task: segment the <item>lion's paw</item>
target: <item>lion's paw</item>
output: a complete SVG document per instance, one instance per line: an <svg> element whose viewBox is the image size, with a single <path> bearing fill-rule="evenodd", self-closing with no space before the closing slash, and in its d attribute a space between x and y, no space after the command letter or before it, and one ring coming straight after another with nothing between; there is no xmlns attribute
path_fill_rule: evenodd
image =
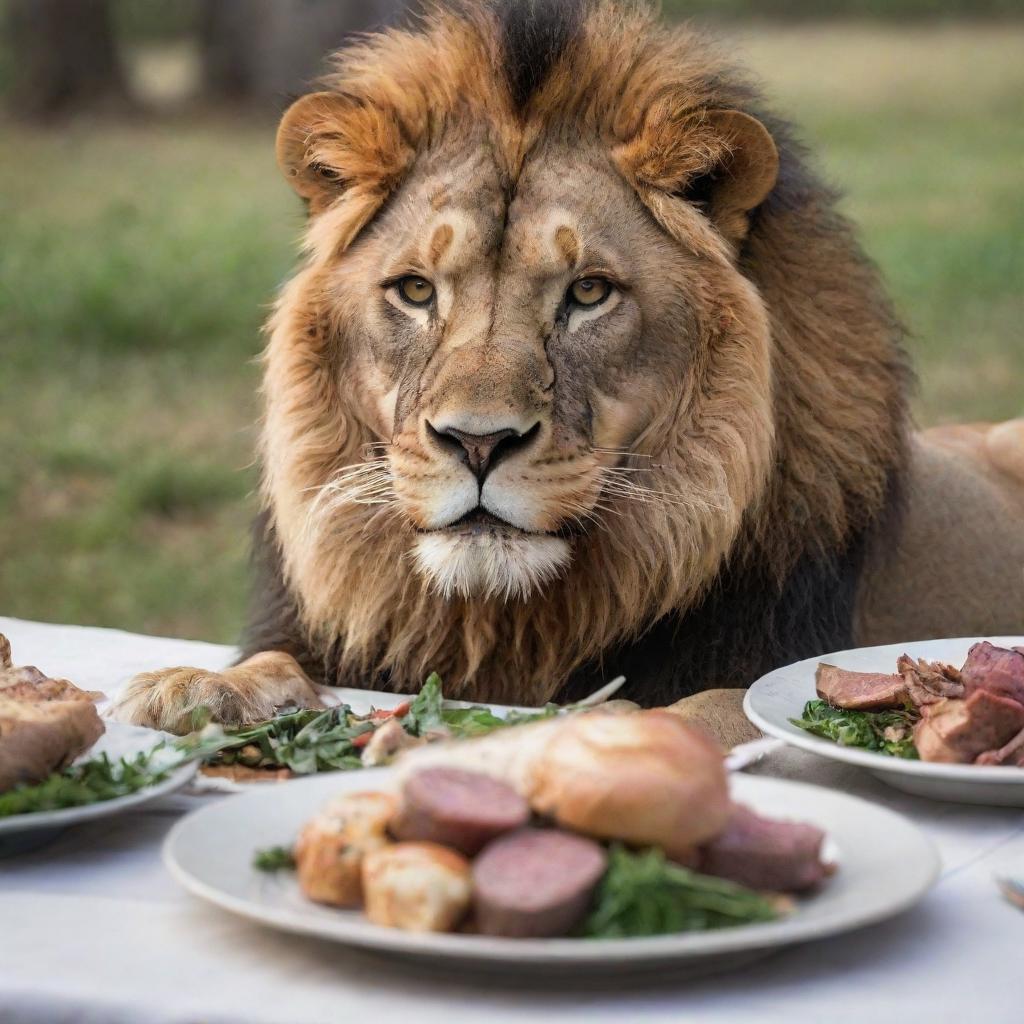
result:
<svg viewBox="0 0 1024 1024"><path fill-rule="evenodd" d="M743 711L744 690L740 689L710 689L684 698L666 708L688 722L700 726L716 740L724 750L761 737L761 733L747 718Z"/></svg>
<svg viewBox="0 0 1024 1024"><path fill-rule="evenodd" d="M117 697L109 712L109 717L118 721L166 731L181 735L193 730L199 708L206 708L215 722L235 726L255 723L271 718L283 707L319 708L324 707L313 684L293 657L283 652L263 652L220 672L188 667L177 667L136 675Z"/></svg>

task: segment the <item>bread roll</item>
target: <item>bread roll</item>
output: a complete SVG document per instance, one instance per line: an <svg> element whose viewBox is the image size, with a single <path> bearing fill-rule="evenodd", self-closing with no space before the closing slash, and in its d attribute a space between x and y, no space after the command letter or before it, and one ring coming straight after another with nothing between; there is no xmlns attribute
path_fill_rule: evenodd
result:
<svg viewBox="0 0 1024 1024"><path fill-rule="evenodd" d="M465 915L470 905L472 890L469 861L452 849L430 842L401 842L377 850L367 855L363 864L363 887L366 917L375 924L420 932L444 932L453 930Z"/></svg>
<svg viewBox="0 0 1024 1024"><path fill-rule="evenodd" d="M602 838L662 847L669 857L685 858L695 846L722 832L729 815L728 785L721 751L705 733L663 710L620 715L581 713L502 730L483 737L434 746L404 754L397 765L401 778L429 766L448 766L481 771L504 780L524 796L533 809L576 831Z"/></svg>
<svg viewBox="0 0 1024 1024"><path fill-rule="evenodd" d="M659 846L669 857L684 856L694 847L723 831L729 815L728 785L722 756L715 742L666 711L648 711L625 716L581 715L568 718L555 741L548 744L533 766L529 799L534 810L575 831L606 839L620 839L631 844Z"/></svg>
<svg viewBox="0 0 1024 1024"><path fill-rule="evenodd" d="M388 844L387 828L397 809L397 799L389 794L377 792L359 792L344 795L333 800L302 829L294 848L298 881L305 895L311 900L341 907L358 907L362 901L362 868L364 856Z"/></svg>

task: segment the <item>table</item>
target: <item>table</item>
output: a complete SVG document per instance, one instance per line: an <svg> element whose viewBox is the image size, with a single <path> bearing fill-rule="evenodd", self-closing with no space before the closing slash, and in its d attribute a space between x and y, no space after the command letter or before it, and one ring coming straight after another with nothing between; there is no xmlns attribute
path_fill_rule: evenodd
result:
<svg viewBox="0 0 1024 1024"><path fill-rule="evenodd" d="M1021 968L1024 914L999 898L992 877L998 873L1024 874L1024 811L928 802L889 789L858 770L786 749L761 763L757 771L837 787L906 812L938 842L945 866L939 884L920 906L891 921L837 938L784 951L736 973L684 982L667 977L655 982L532 990L399 966L332 944L275 933L208 907L179 890L160 864L160 842L179 814L211 796L177 795L137 812L80 826L35 853L0 861L0 1022L119 1024L311 1024L359 1020L380 1024L480 1024L555 1020L628 1024L648 1022L828 1022L832 1024L926 1020L932 1024L978 1020L996 1024L1024 1019L1024 972ZM232 648L88 628L31 623L0 617L0 628L12 641L16 660L112 694L135 672L179 663L218 669L233 658Z"/></svg>

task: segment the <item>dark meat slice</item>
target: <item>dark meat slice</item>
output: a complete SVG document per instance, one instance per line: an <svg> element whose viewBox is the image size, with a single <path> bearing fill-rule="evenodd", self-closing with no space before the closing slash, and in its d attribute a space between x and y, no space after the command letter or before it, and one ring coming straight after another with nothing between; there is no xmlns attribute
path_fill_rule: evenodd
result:
<svg viewBox="0 0 1024 1024"><path fill-rule="evenodd" d="M921 759L925 761L952 763L971 763L981 754L1000 748L1024 727L1024 706L1016 701L979 688L964 699L947 699L922 707L922 718L914 728L914 742Z"/></svg>
<svg viewBox="0 0 1024 1024"><path fill-rule="evenodd" d="M526 800L505 783L481 773L459 769L439 767L425 769L409 777L402 790L400 808L390 830L398 840L430 841L453 848L472 857L495 837L525 826L531 816Z"/></svg>
<svg viewBox="0 0 1024 1024"><path fill-rule="evenodd" d="M946 698L957 698L964 695L964 687L959 670L952 666L939 662L929 662L922 659L915 660L905 654L897 660L897 668L904 680L909 698L915 706L930 704Z"/></svg>
<svg viewBox="0 0 1024 1024"><path fill-rule="evenodd" d="M567 935L582 919L588 910L594 891L606 868L606 854L598 843L571 833L555 829L526 828L494 840L473 863L473 899L477 929L484 934L514 937L551 937Z"/></svg>
<svg viewBox="0 0 1024 1024"><path fill-rule="evenodd" d="M876 710L903 707L908 699L905 681L901 675L850 671L822 662L816 669L816 690L819 697L833 706L850 710Z"/></svg>
<svg viewBox="0 0 1024 1024"><path fill-rule="evenodd" d="M1000 748L983 752L976 758L974 763L978 765L1000 765L1020 767L1024 767L1024 728Z"/></svg>
<svg viewBox="0 0 1024 1024"><path fill-rule="evenodd" d="M742 804L734 804L731 816L724 832L702 848L699 869L704 873L727 879L754 889L782 892L799 892L816 886L835 869L821 860L821 851L825 833L813 825L763 818Z"/></svg>
<svg viewBox="0 0 1024 1024"><path fill-rule="evenodd" d="M1024 650L998 647L984 640L972 646L961 671L967 695L981 688L999 696L1008 697L1024 705Z"/></svg>

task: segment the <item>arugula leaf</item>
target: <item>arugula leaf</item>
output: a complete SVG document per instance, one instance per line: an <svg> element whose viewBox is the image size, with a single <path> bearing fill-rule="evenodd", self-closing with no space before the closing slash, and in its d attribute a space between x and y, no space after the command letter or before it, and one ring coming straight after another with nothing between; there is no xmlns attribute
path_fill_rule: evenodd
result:
<svg viewBox="0 0 1024 1024"><path fill-rule="evenodd" d="M913 726L919 719L918 713L911 710L858 711L836 708L821 699L806 702L801 718L790 719L791 723L807 731L845 746L858 747L905 759L917 759L918 755L913 739Z"/></svg>
<svg viewBox="0 0 1024 1024"><path fill-rule="evenodd" d="M713 929L774 920L780 915L775 906L759 893L729 881L701 874L669 862L658 848L633 853L620 844L612 844L609 853L609 866L598 888L592 910L581 926L581 935L592 938L623 938Z"/></svg>
<svg viewBox="0 0 1024 1024"><path fill-rule="evenodd" d="M274 872L282 870L291 870L295 868L296 864L292 849L284 846L274 846L256 850L254 855L252 865L257 870L265 872Z"/></svg>
<svg viewBox="0 0 1024 1024"><path fill-rule="evenodd" d="M326 770L343 770L361 767L359 751L354 742L356 738L375 729L372 722L354 717L347 704L325 710L304 709L287 713L252 727L223 729L211 726L194 741L207 760L227 764L239 763L251 767L286 767L298 774L308 774Z"/></svg>
<svg viewBox="0 0 1024 1024"><path fill-rule="evenodd" d="M403 728L413 736L420 737L434 731L445 731L445 724L443 713L443 699L441 677L434 671L429 675L420 692L413 701L408 711L401 721Z"/></svg>

